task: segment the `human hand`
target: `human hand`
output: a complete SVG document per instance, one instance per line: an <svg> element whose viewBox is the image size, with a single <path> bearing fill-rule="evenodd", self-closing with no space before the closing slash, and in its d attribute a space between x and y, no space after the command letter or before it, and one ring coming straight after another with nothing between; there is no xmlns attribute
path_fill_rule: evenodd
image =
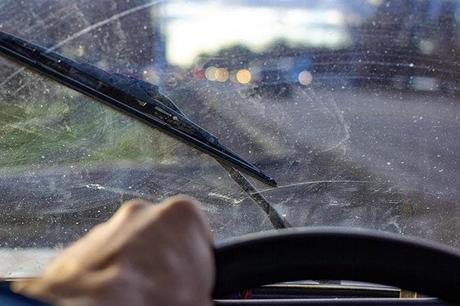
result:
<svg viewBox="0 0 460 306"><path fill-rule="evenodd" d="M184 196L175 196L157 205L141 200L133 200L126 203L106 222L95 227L85 236L66 249L50 264L42 277L36 280L13 283L13 289L21 293L53 303L65 305L194 305L211 305L210 297L214 281L214 266L212 250L212 238L207 220L200 210L198 201Z"/></svg>

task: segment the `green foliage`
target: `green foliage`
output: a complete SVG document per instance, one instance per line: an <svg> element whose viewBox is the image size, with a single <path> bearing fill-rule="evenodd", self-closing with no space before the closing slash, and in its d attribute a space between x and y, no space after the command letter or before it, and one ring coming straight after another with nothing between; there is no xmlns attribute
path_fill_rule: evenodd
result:
<svg viewBox="0 0 460 306"><path fill-rule="evenodd" d="M29 93L25 96L18 96L17 102L7 101L0 96L0 169L48 166L48 167L71 164L112 163L121 161L140 162L166 162L171 160L170 150L176 143L167 136L99 103L68 90L61 88L52 94L33 96Z"/></svg>

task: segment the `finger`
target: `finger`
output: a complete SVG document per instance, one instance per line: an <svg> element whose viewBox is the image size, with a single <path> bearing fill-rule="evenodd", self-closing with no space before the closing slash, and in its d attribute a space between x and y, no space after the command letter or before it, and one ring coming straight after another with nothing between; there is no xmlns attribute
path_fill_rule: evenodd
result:
<svg viewBox="0 0 460 306"><path fill-rule="evenodd" d="M157 206L159 211L152 213L161 215L161 222L172 224L181 226L175 228L178 230L185 227L182 225L191 223L194 225L198 225L201 230L201 233L211 245L213 240L208 220L206 215L201 209L201 204L199 201L192 197L184 195L176 195L165 200Z"/></svg>
<svg viewBox="0 0 460 306"><path fill-rule="evenodd" d="M70 281L63 282L58 278L37 279L14 282L11 286L12 290L19 293L36 297L50 302L60 299L65 299L83 295L95 295L100 294L102 290L110 290L110 288L115 287L120 278L121 270L118 266L113 265L103 270L93 271L87 271L83 274L79 275Z"/></svg>
<svg viewBox="0 0 460 306"><path fill-rule="evenodd" d="M131 200L123 203L113 216L108 220L116 222L120 220L118 219L124 220L128 218L128 219L146 210L146 209L155 205L154 203L141 199L133 199Z"/></svg>
<svg viewBox="0 0 460 306"><path fill-rule="evenodd" d="M119 224L129 220L133 220L135 215L154 204L143 200L136 199L124 203L112 218L105 222L99 224L94 227L84 236L79 240L73 243L64 250L48 267L44 276L50 275L63 277L65 276L70 277L74 275L77 271L95 269L100 269L109 264L110 262L117 254L116 250L119 248L119 244L116 244L117 238L124 231L126 231L126 226ZM57 271L65 269L67 273L56 273Z"/></svg>

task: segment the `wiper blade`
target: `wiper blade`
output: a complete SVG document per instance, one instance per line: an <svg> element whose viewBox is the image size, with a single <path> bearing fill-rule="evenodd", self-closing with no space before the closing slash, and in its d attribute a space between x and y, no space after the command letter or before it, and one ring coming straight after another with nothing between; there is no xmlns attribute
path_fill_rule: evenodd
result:
<svg viewBox="0 0 460 306"><path fill-rule="evenodd" d="M39 72L70 88L101 101L142 121L216 158L220 161L241 171L271 186L276 186L275 180L265 174L253 164L247 161L219 143L218 138L188 119L171 100L160 93L158 87L147 82L116 73L110 73L91 65L77 62L10 34L0 31L0 53L9 57L21 64L30 66Z"/></svg>

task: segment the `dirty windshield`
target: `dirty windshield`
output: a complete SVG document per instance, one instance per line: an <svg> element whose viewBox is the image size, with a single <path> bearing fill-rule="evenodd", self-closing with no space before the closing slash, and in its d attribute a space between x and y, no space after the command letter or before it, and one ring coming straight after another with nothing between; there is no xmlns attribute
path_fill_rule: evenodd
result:
<svg viewBox="0 0 460 306"><path fill-rule="evenodd" d="M125 199L142 198L155 202L178 193L190 194L200 200L209 219L216 240L282 227L336 226L373 229L429 239L460 248L458 215L460 195L459 185L460 117L459 85L460 81L460 1L440 0L357 0L303 1L296 0L180 1L116 0L90 1L38 0L30 1L0 0L0 30L15 35L79 62L91 64L110 72L123 74L156 84L192 120L218 137L223 144L276 180L279 187L271 187L248 177L251 188L243 188L240 181L213 158L124 114L24 67L4 56L0 56L0 254L6 263L0 266L0 277L13 277L37 274L57 251L83 235L95 225L108 219ZM276 224L266 211L272 209L281 222Z"/></svg>

